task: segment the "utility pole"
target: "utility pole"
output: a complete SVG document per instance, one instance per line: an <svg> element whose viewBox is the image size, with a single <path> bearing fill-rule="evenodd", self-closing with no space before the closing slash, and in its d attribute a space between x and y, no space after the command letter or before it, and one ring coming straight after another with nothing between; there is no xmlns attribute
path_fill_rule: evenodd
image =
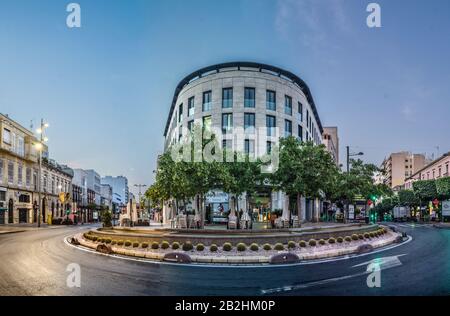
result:
<svg viewBox="0 0 450 316"><path fill-rule="evenodd" d="M348 146L346 146L347 156L347 162L346 160L347 166L347 173L349 173L350 157L350 147Z"/></svg>
<svg viewBox="0 0 450 316"><path fill-rule="evenodd" d="M38 129L38 133L40 134L40 141L38 145L37 143L37 148L39 151L39 160L38 183L38 200L39 198L38 207L39 205L38 212L38 218L37 220L39 228L41 225L41 221L42 199L42 153L44 146L44 142L46 142L48 138L44 137L44 132L45 128L48 128L49 124L45 123L43 119L41 119L41 122L40 129Z"/></svg>

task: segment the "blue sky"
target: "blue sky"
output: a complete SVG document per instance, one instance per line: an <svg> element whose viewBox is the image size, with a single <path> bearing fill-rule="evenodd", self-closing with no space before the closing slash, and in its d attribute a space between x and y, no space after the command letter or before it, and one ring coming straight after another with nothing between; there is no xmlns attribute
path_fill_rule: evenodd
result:
<svg viewBox="0 0 450 316"><path fill-rule="evenodd" d="M310 87L324 125L335 125L339 127L341 145L341 161L344 161L344 145L351 145L354 151L365 151L365 161L379 163L389 152L404 150L433 154L449 151L450 84L450 2L446 0L418 1L407 0L379 1L382 11L382 29L369 29L366 24L366 6L372 1L358 0L227 0L141 0L80 0L82 24L81 29L70 29L65 25L68 0L0 0L0 112L6 113L27 127L43 117L51 124L48 133L51 156L60 162L83 168L94 168L102 174L126 175L131 183L151 183L157 154L162 151L164 127L175 87L184 76L201 67L216 63L239 60L263 62L284 68L298 74Z"/></svg>

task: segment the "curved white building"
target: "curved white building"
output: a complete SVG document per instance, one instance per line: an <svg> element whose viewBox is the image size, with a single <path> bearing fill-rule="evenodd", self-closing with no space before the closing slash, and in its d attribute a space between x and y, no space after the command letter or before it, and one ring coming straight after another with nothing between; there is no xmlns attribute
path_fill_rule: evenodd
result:
<svg viewBox="0 0 450 316"><path fill-rule="evenodd" d="M273 66L250 62L232 62L205 67L185 77L178 85L175 91L164 133L166 149L181 140L195 124L210 125L213 129L223 131L224 137L222 145L241 152L255 152L255 144L259 152L269 152L272 146L277 143L280 137L291 135L295 136L304 141L310 140L317 144L322 144L323 128L311 93L305 82L296 75L288 71ZM256 144L251 136L234 144L235 138L227 139L226 134L236 128L242 128L250 132L254 129L267 128L267 136L263 143L266 148L261 149L261 141ZM279 192L269 192L259 198L260 204L272 209L282 209L283 194ZM301 220L309 220L316 216L308 213L309 202L305 202L306 213ZM225 196L222 204L227 204ZM212 204L219 204L217 200Z"/></svg>

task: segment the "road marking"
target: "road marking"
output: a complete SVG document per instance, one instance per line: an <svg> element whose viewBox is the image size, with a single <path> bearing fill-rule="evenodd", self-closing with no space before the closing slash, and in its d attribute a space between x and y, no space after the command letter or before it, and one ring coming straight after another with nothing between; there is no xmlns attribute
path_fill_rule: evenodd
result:
<svg viewBox="0 0 450 316"><path fill-rule="evenodd" d="M326 259L311 260L311 261L288 264L277 265L271 264L255 264L241 265L219 264L213 264L193 263L189 264L165 262L166 261L158 261L128 257L112 254L103 254L91 249L80 246L73 245L66 239L74 235L67 235L63 240L65 244L73 248L93 254L111 257L118 259L157 265L167 265L191 267L204 268L238 268L242 269L265 268L272 268L270 269L297 266L317 264L346 260L370 255L393 249L403 245L407 244L414 239L409 235L407 240L399 244L395 244L375 250L371 252L357 255L348 255L341 257Z"/></svg>
<svg viewBox="0 0 450 316"><path fill-rule="evenodd" d="M330 283L337 282L366 275L372 271L365 271L359 273L338 277L332 278L316 281L309 282L302 284L287 286L280 287L262 290L261 291L262 295L271 294L292 291ZM388 257L378 258L359 264L352 266L352 268L364 266L368 266L373 263L377 263L379 265L380 271L385 270L403 265L399 259L399 257L405 256L406 254L401 255L393 256Z"/></svg>
<svg viewBox="0 0 450 316"><path fill-rule="evenodd" d="M400 262L399 257L403 257L407 254L402 254L400 255L392 256L388 257L376 258L372 260L365 262L352 266L352 268L364 266L367 266L374 263L379 265L380 269L393 267L397 266L402 265L401 260Z"/></svg>

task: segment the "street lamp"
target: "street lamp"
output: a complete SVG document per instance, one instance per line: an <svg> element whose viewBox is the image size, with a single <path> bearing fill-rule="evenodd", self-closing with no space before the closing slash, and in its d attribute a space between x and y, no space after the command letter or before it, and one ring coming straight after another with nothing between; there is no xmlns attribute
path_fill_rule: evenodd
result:
<svg viewBox="0 0 450 316"><path fill-rule="evenodd" d="M142 212L143 209L141 203L141 196L142 194L141 189L147 187L147 185L143 184L135 184L134 186L138 188L139 190L139 194L138 192L139 198L139 206Z"/></svg>
<svg viewBox="0 0 450 316"><path fill-rule="evenodd" d="M350 147L348 146L346 147L347 151L347 173L349 172L350 166L350 157L361 156L365 155L364 154L363 152L355 153L350 153Z"/></svg>
<svg viewBox="0 0 450 316"><path fill-rule="evenodd" d="M35 148L39 151L39 162L38 183L38 200L39 198L38 205L38 217L37 221L38 223L38 227L40 227L41 221L42 198L41 195L42 190L41 186L42 178L42 152L44 148L44 142L48 142L48 138L44 136L45 129L49 128L49 123L44 123L44 119L41 119L41 123L40 128L36 131L40 136L40 140L39 142L35 144Z"/></svg>

